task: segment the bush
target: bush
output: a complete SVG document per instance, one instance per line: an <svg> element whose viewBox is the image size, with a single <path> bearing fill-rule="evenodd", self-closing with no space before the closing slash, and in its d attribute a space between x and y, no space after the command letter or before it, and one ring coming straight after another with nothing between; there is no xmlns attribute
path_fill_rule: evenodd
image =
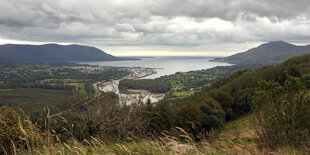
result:
<svg viewBox="0 0 310 155"><path fill-rule="evenodd" d="M284 86L282 86L278 83L274 82L261 82L260 87L257 92L253 107L256 115L255 116L256 133L258 137L258 142L261 147L275 149L283 146L302 147L306 146L309 147L310 145L310 139L309 135L310 127L310 105L309 98L305 98L307 97L301 89L300 79L288 76L287 80L284 82Z"/></svg>
<svg viewBox="0 0 310 155"><path fill-rule="evenodd" d="M31 146L37 146L41 135L37 128L28 120L24 120L20 115L13 110L5 106L1 106L3 107L0 107L0 146L1 146L0 150L0 154L9 154L14 152L18 149L25 149L30 147Z"/></svg>
<svg viewBox="0 0 310 155"><path fill-rule="evenodd" d="M91 100L91 102L87 102L87 105L81 100L77 97L73 97L68 104L72 104L70 108L64 112L58 117L55 114L49 122L49 125L53 130L62 135L60 140L64 141L70 139L73 135L77 140L82 141L85 139L89 140L93 137L99 138L105 142L109 142L130 141L131 137L142 138L148 136L149 127L151 119L147 105L139 102L126 105L127 104L119 104L117 96L113 93L106 93L99 98Z"/></svg>
<svg viewBox="0 0 310 155"><path fill-rule="evenodd" d="M225 119L227 120L231 120L233 116L233 112L232 108L233 104L233 98L229 93L222 91L224 90L218 89L212 89L214 90L210 91L212 97L218 102L219 102L224 111L225 111L226 117Z"/></svg>

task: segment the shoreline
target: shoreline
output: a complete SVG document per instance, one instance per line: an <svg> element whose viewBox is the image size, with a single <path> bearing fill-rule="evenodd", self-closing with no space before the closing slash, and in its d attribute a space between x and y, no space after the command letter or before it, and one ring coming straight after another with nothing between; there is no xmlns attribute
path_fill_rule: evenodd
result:
<svg viewBox="0 0 310 155"><path fill-rule="evenodd" d="M112 92L118 95L119 97L119 101L122 105L122 103L129 104L136 102L143 101L141 102L146 103L148 99L150 99L152 103L157 102L165 97L166 94L162 93L152 93L146 90L141 90L127 94L124 94L120 93L119 88L118 89L120 80L129 79L135 80L152 75L157 73L155 69L153 68L134 68L136 69L140 69L139 71L135 70L130 70L133 71L131 75L128 75L120 79L116 79L112 80L102 83L103 82L98 82L93 85L97 88L94 88L102 92ZM142 72L145 71L147 72Z"/></svg>

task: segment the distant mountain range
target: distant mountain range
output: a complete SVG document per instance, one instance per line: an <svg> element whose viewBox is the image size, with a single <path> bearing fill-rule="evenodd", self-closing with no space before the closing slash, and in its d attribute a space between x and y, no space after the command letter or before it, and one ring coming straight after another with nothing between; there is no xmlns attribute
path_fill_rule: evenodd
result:
<svg viewBox="0 0 310 155"><path fill-rule="evenodd" d="M218 58L214 60L217 61L223 61L235 64L248 64L250 65L255 64L266 65L277 64L282 62L291 57L302 55L310 53L310 45L304 46L298 46L282 41L272 41L274 42L269 42L261 45L257 47L241 53L238 53L234 55L224 58Z"/></svg>
<svg viewBox="0 0 310 155"><path fill-rule="evenodd" d="M123 60L126 58L121 58L110 55L99 49L94 47L77 45L60 45L56 44L34 45L25 45L9 44L4 45L0 45L0 62L57 62L80 61L108 61Z"/></svg>

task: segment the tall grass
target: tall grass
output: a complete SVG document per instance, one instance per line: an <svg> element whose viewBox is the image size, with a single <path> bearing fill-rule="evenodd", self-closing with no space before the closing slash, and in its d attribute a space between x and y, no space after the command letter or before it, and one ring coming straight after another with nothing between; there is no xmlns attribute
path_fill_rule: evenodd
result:
<svg viewBox="0 0 310 155"><path fill-rule="evenodd" d="M71 134L71 137L66 137L66 140L63 140L62 136L56 132L50 127L50 123L52 120L49 110L47 110L45 122L45 126L40 128L31 122L29 115L24 114L23 116L8 108L2 106L0 115L1 125L6 126L1 128L2 132L7 129L6 133L1 133L0 141L1 143L1 154L75 154L201 154L193 140L190 137L182 128L176 128L182 133L178 136L183 138L181 140L176 137L170 136L169 132L163 132L161 136L156 138L143 138L145 139L136 138L130 142L110 142L100 136L96 137L91 137L88 139L78 140L74 135L70 129L63 128L62 131L67 132L66 136ZM64 117L57 116L66 121ZM11 130L15 131L13 134Z"/></svg>
<svg viewBox="0 0 310 155"><path fill-rule="evenodd" d="M240 133L239 136L233 136L233 134L229 134L225 136L221 135L215 135L215 133L208 133L211 139L205 139L201 142L197 143L181 128L177 127L175 129L180 133L176 136L172 136L168 131L163 131L160 136L150 138L140 139L130 142L126 142L110 143L99 137L93 137L79 141L73 136L64 141L62 141L61 135L57 134L55 131L51 130L40 131L34 123L33 125L28 117L24 116L22 120L22 116L17 123L19 130L26 135L30 133L37 135L36 140L28 136L20 136L16 139L11 139L7 149L2 147L4 151L3 154L15 154L13 155L24 154L71 154L83 155L90 154L145 154L220 154L300 154L305 153L310 150L306 148L305 150L297 150L293 148L287 147L280 148L276 150L261 149L252 141L246 141L247 138L255 138L255 135L248 135L248 137L241 136L245 133ZM48 122L50 118L47 114L46 127L48 127ZM70 130L64 129L64 130L70 134ZM236 122L235 124L240 124L240 122ZM30 123L30 125L24 122Z"/></svg>
<svg viewBox="0 0 310 155"><path fill-rule="evenodd" d="M106 143L101 139L96 137L92 137L89 139L85 139L82 141L78 141L75 137L71 137L71 138L65 141L61 141L61 136L52 131L54 130L48 131L44 135L40 136L36 139L36 143L32 143L30 139L24 139L28 147L19 147L16 143L12 142L11 150L9 150L4 154L70 154L203 154L199 151L197 146L187 133L186 134L182 128L177 128L184 133L180 136L186 140L182 142L177 137L170 136L168 132L163 132L162 136L158 137L156 140L152 139L148 139L140 140L137 142L113 143ZM23 131L24 129L23 125L19 124L19 126ZM69 132L68 130L64 129L65 130Z"/></svg>

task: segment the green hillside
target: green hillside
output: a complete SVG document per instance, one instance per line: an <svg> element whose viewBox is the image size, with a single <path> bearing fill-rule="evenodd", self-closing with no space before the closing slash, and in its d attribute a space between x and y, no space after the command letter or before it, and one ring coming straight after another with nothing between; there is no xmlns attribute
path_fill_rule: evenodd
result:
<svg viewBox="0 0 310 155"><path fill-rule="evenodd" d="M176 102L172 102L165 100L159 103L155 109L160 116L160 119L155 119L154 124L158 131L165 130L170 130L177 126L183 128L186 132L191 133L196 140L201 141L201 132L222 128L226 121L234 120L247 113L260 113L263 111L266 118L270 118L270 114L279 113L278 117L273 119L275 125L282 126L277 122L281 122L293 128L291 123L298 120L300 127L309 132L310 124L310 118L309 113L310 105L309 98L310 78L310 54L292 58L279 65L266 67L255 70L244 70L235 73L231 76L215 82L210 86L205 88L200 92L194 95ZM286 117L293 119L288 121L283 118ZM281 111L287 115L282 116ZM293 113L298 113L293 116L290 115ZM293 109L297 110L294 112L290 111ZM273 124L268 124L270 128ZM293 146L299 145L297 142ZM277 144L281 145L280 140ZM265 145L271 146L270 143ZM276 147L279 145L272 144ZM291 132L287 130L287 134ZM287 144L295 140L291 140ZM278 130L282 132L280 128Z"/></svg>
<svg viewBox="0 0 310 155"><path fill-rule="evenodd" d="M242 115L251 111L251 107L252 101L255 96L255 93L260 86L260 81L272 81L278 83L282 86L284 86L285 82L289 77L298 78L301 82L302 89L310 89L310 55L301 56L292 58L279 65L266 67L255 70L243 70L235 73L231 76L215 82L210 86L190 97L177 101L177 103L172 104L165 100L159 103L158 107L167 109L168 110L173 108L171 116L177 116L175 117L170 117L175 120L169 122L173 124L162 123L165 127L170 126L180 126L184 128L188 128L191 125L187 126L183 123L176 123L184 118L180 117L184 114L180 111L192 108L192 110L198 110L192 115L196 117L199 111L205 117L210 117L215 118L207 121L206 124L200 124L203 117L199 118L191 118L194 119L198 119L198 124L201 129L216 127L219 127L226 121L232 120ZM203 111L204 107L206 107L207 111ZM168 104L172 106L165 106ZM186 114L187 118L190 116ZM188 120L182 120L186 122Z"/></svg>

